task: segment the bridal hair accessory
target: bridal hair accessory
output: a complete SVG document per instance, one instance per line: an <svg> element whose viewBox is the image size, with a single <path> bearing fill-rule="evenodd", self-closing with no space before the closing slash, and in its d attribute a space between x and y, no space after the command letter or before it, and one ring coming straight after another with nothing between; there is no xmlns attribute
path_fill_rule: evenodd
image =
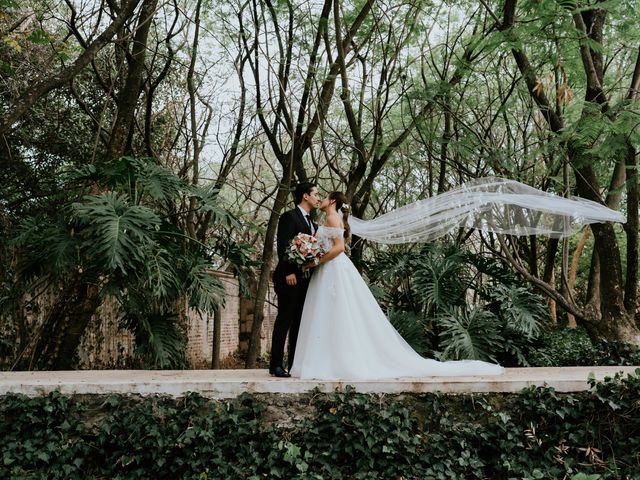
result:
<svg viewBox="0 0 640 480"><path fill-rule="evenodd" d="M341 210L348 210L350 209L350 205L345 203L341 206Z"/></svg>
<svg viewBox="0 0 640 480"><path fill-rule="evenodd" d="M393 244L430 241L440 237L457 228L473 228L482 231L520 236L541 235L558 238L570 235L586 224L606 222L625 222L625 215L595 202L579 197L566 198L536 189L517 181L493 177L488 177L471 181L459 187L427 199L418 201L391 211L374 219L366 221L350 216L351 233L365 239L382 243Z"/></svg>

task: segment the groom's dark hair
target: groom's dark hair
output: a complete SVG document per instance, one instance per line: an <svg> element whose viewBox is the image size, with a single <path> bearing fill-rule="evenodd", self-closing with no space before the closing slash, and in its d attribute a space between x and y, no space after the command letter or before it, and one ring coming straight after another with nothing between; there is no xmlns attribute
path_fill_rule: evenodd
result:
<svg viewBox="0 0 640 480"><path fill-rule="evenodd" d="M294 191L294 197L296 205L300 204L302 202L304 194L310 194L313 188L317 186L316 184L309 182L302 182L297 184Z"/></svg>

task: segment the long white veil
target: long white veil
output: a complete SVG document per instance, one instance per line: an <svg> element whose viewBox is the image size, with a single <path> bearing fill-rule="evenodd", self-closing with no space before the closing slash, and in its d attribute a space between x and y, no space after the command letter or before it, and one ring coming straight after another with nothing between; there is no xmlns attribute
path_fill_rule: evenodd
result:
<svg viewBox="0 0 640 480"><path fill-rule="evenodd" d="M368 221L352 217L348 218L352 233L367 240L389 244L431 241L459 227L472 228L487 232L515 235L543 235L551 237L562 237L570 235L586 224L611 221L624 223L626 219L623 214L592 201L578 197L565 198L551 193L544 192L516 181L495 177L489 177L474 180L442 194L401 207Z"/></svg>

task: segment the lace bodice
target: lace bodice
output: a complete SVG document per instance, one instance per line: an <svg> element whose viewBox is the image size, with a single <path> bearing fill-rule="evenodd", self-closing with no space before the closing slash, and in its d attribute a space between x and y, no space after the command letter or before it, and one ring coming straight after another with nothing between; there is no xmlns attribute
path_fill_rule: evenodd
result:
<svg viewBox="0 0 640 480"><path fill-rule="evenodd" d="M322 248L326 251L330 250L333 245L332 239L340 237L344 235L344 229L340 228L332 227L328 227L323 225L319 227L316 233L316 237L318 240Z"/></svg>

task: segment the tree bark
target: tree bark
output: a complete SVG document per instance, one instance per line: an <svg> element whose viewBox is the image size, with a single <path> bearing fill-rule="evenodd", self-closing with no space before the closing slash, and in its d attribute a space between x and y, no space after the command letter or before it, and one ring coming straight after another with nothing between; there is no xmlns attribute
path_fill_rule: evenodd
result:
<svg viewBox="0 0 640 480"><path fill-rule="evenodd" d="M142 87L148 37L152 20L154 16L158 0L144 0L139 16L133 41L132 51L129 60L129 68L125 83L118 96L116 121L112 129L106 157L108 160L118 158L125 154L134 124L136 107Z"/></svg>
<svg viewBox="0 0 640 480"><path fill-rule="evenodd" d="M25 346L26 350L16 368L32 370L70 370L76 366L76 352L84 333L100 303L98 286L89 282L85 279L76 276L69 279L67 286L56 298L30 343Z"/></svg>
<svg viewBox="0 0 640 480"><path fill-rule="evenodd" d="M263 309L269 284L273 254L273 247L276 237L278 220L281 212L285 205L290 188L290 178L287 182L287 174L290 176L292 172L291 165L289 171L285 172L285 176L279 187L271 214L269 220L266 231L262 256L262 264L256 292L254 314L246 362L246 368L254 368L259 354L261 328L264 317Z"/></svg>
<svg viewBox="0 0 640 480"><path fill-rule="evenodd" d="M639 222L638 213L640 192L639 192L637 168L638 167L635 148L628 142L627 147L626 163L627 181L627 222L625 225L625 230L627 241L627 267L624 300L626 310L635 318L638 305L638 236Z"/></svg>
<svg viewBox="0 0 640 480"><path fill-rule="evenodd" d="M637 153L631 142L627 138L626 164L627 200L627 221L625 228L627 239L627 274L625 288L625 307L630 314L636 317L638 305L638 269L639 219L639 212L640 194L638 182L638 172ZM640 47L637 54L635 67L627 97L630 102L636 102L640 96ZM636 319L636 323L640 329L640 323Z"/></svg>
<svg viewBox="0 0 640 480"><path fill-rule="evenodd" d="M599 314L586 309L582 316L587 321L587 326L593 335L636 343L640 343L640 332L631 320L625 308L619 247L612 224L592 224L596 248L601 264L608 266L601 270L600 287L601 304ZM585 102L600 106L600 112L607 112L607 100L602 87L602 55L589 48L587 38L593 42L602 43L602 32L606 11L598 8L591 11L574 14L574 21L578 30L582 32L583 38L580 44L580 51L587 82ZM559 134L564 128L564 121L548 100L524 51L512 46L512 54L526 82L530 94L536 103L552 132ZM571 144L567 144L568 153L575 172L578 193L581 197L601 203L600 195L601 189L592 165L585 157L586 153ZM500 27L507 37L516 37L511 30L514 25L517 0L505 1L503 21ZM583 113L583 120L588 121L584 116L592 114L586 108Z"/></svg>
<svg viewBox="0 0 640 480"><path fill-rule="evenodd" d="M211 369L219 369L220 365L221 336L222 314L221 308L217 308L214 313L214 319L212 347L212 360Z"/></svg>
<svg viewBox="0 0 640 480"><path fill-rule="evenodd" d="M568 290L572 295L576 294L574 289L580 258L584 250L585 245L591 234L591 230L588 225L584 230L573 254L568 277ZM570 312L568 315L568 327L573 328L577 327L576 319Z"/></svg>

